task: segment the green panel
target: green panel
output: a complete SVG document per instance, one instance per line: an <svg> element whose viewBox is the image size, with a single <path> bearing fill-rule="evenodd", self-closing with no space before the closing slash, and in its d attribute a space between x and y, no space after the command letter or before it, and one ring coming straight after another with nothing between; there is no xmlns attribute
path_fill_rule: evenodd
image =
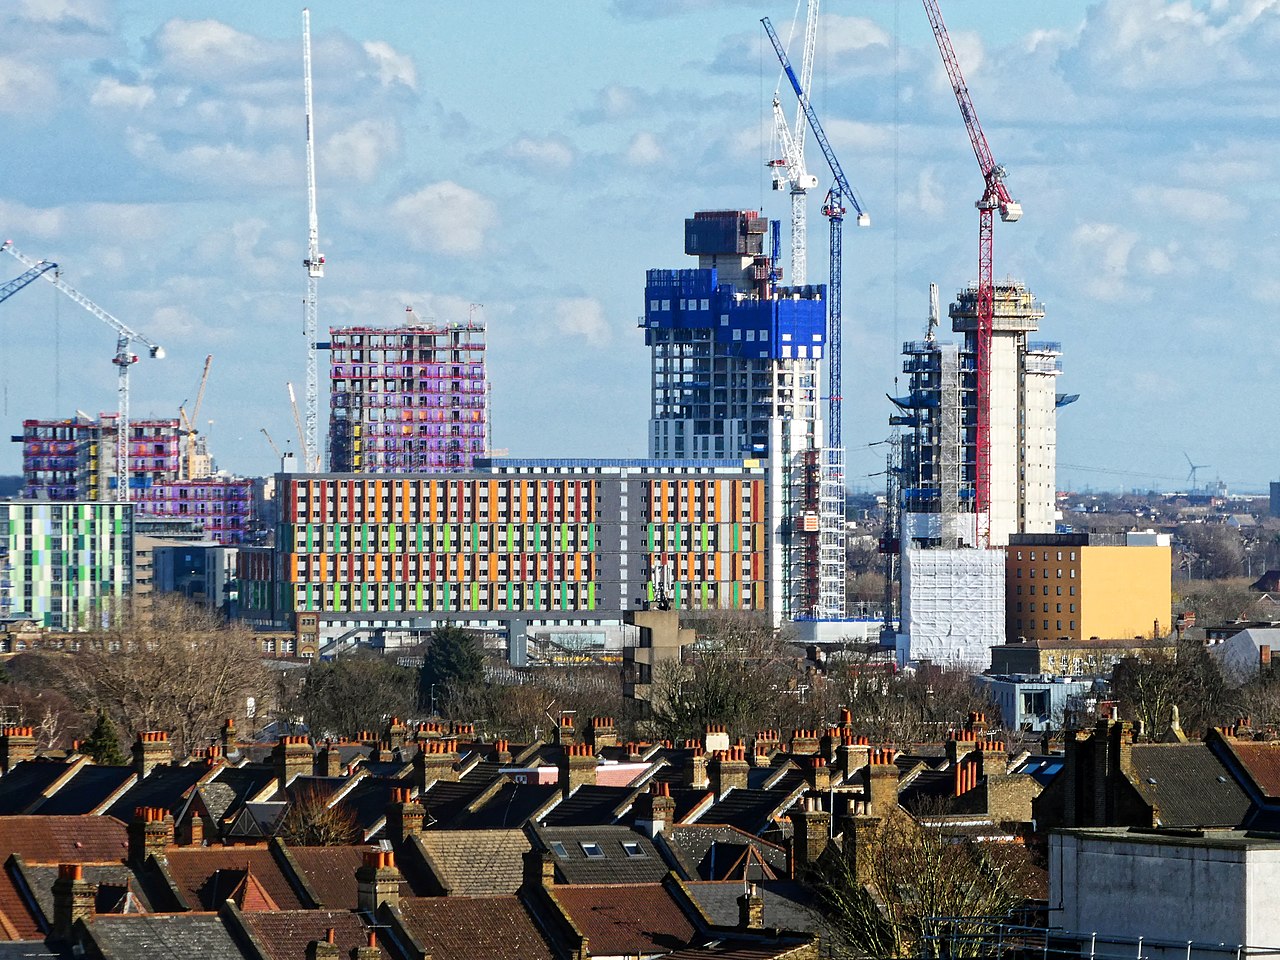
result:
<svg viewBox="0 0 1280 960"><path fill-rule="evenodd" d="M701 608L706 609L708 605L708 585L705 581L700 585L701 599Z"/></svg>
<svg viewBox="0 0 1280 960"><path fill-rule="evenodd" d="M680 606L682 602L682 585L679 581L674 584L674 602L676 607Z"/></svg>
<svg viewBox="0 0 1280 960"><path fill-rule="evenodd" d="M732 601L735 608L740 607L742 602L741 593L741 586L739 582L735 581L732 584Z"/></svg>
<svg viewBox="0 0 1280 960"><path fill-rule="evenodd" d="M569 548L568 543L568 524L560 524L561 542L561 552L568 552Z"/></svg>
<svg viewBox="0 0 1280 960"><path fill-rule="evenodd" d="M596 551L596 526L594 523L588 525L588 541L589 551L593 553Z"/></svg>
<svg viewBox="0 0 1280 960"><path fill-rule="evenodd" d="M542 538L542 525L538 523L533 524L534 542L534 553L543 553Z"/></svg>
<svg viewBox="0 0 1280 960"><path fill-rule="evenodd" d="M442 526L443 535L444 553L453 553L452 538L452 525L447 523Z"/></svg>
<svg viewBox="0 0 1280 960"><path fill-rule="evenodd" d="M479 584L475 582L471 583L470 596L470 604L469 609L474 610L479 609Z"/></svg>
<svg viewBox="0 0 1280 960"><path fill-rule="evenodd" d="M416 605L414 609L420 610L424 609L423 602L423 584L420 580L416 585Z"/></svg>
<svg viewBox="0 0 1280 960"><path fill-rule="evenodd" d="M506 584L506 603L507 609L513 609L514 600L513 599L513 587L511 583Z"/></svg>
<svg viewBox="0 0 1280 960"><path fill-rule="evenodd" d="M701 548L704 552L708 550L709 525L705 522L701 524Z"/></svg>
<svg viewBox="0 0 1280 960"><path fill-rule="evenodd" d="M737 523L732 523L732 549L736 552L741 550L741 524Z"/></svg>
<svg viewBox="0 0 1280 960"><path fill-rule="evenodd" d="M596 583L593 581L588 584L588 597L587 608L594 611L596 607Z"/></svg>
<svg viewBox="0 0 1280 960"><path fill-rule="evenodd" d="M509 523L506 525L507 539L507 548L508 552L516 552L515 541L515 528L514 524Z"/></svg>
<svg viewBox="0 0 1280 960"><path fill-rule="evenodd" d="M560 585L560 592L559 609L564 610L569 609L569 603L567 595L567 584L562 582Z"/></svg>

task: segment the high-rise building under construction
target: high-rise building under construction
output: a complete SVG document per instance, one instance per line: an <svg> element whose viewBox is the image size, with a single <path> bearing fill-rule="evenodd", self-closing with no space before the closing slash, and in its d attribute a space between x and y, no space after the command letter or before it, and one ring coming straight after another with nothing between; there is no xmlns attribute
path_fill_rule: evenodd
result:
<svg viewBox="0 0 1280 960"><path fill-rule="evenodd" d="M457 472L471 469L476 458L486 456L488 440L488 388L485 359L485 324L473 319L465 323L413 323L395 327L347 327L330 329L331 396L328 452L330 471L357 473L420 472Z"/></svg>
<svg viewBox="0 0 1280 960"><path fill-rule="evenodd" d="M771 594L781 599L780 612L785 617L843 614L843 575L823 577L821 485L823 434L818 371L826 343L826 285L781 286L775 250L766 247L772 224L754 211L702 211L685 221L685 253L699 258L696 269L648 270L643 325L651 356L650 457L675 460L717 458L768 460L769 471Z"/></svg>

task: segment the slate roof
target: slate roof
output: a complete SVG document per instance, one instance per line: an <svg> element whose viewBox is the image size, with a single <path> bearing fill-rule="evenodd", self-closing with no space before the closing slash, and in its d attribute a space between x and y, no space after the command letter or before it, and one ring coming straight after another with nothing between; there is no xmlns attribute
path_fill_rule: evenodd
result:
<svg viewBox="0 0 1280 960"><path fill-rule="evenodd" d="M131 892L143 911L149 912L153 910L151 899L143 884L130 867L123 864L86 864L82 867L84 879L99 885L99 893L94 909L115 913L126 892ZM27 886L46 920L51 925L53 921L53 899L52 888L60 869L55 865L28 865L22 870Z"/></svg>
<svg viewBox="0 0 1280 960"><path fill-rule="evenodd" d="M591 885L557 885L551 893L583 935L588 938L592 956L634 956L666 953L692 944L697 934L693 924L662 884Z"/></svg>
<svg viewBox="0 0 1280 960"><path fill-rule="evenodd" d="M60 960L60 958L69 958L73 956L69 948L64 950L46 945L43 941L28 941L0 942L0 960Z"/></svg>
<svg viewBox="0 0 1280 960"><path fill-rule="evenodd" d="M1132 746L1132 768L1142 795L1158 806L1160 825L1170 827L1235 826L1243 822L1250 809L1250 799L1228 770L1205 743L1184 744L1136 744Z"/></svg>
<svg viewBox="0 0 1280 960"><path fill-rule="evenodd" d="M575 790L573 794L553 807L541 821L547 825L564 826L614 823L619 818L615 811L636 791L631 787L612 787L593 785L584 785Z"/></svg>
<svg viewBox="0 0 1280 960"><path fill-rule="evenodd" d="M321 907L354 910L357 906L357 887L355 872L363 864L363 855L372 848L362 845L342 845L325 847L287 846L288 857L296 867L307 887L318 900Z"/></svg>
<svg viewBox="0 0 1280 960"><path fill-rule="evenodd" d="M731 825L753 834L761 833L769 826L771 815L789 799L790 791L734 789L710 806L698 819L705 822Z"/></svg>
<svg viewBox="0 0 1280 960"><path fill-rule="evenodd" d="M439 830L427 831L411 839L442 890L450 896L491 896L513 894L520 888L523 875L523 854L530 849L529 840L520 829L494 830Z"/></svg>
<svg viewBox="0 0 1280 960"><path fill-rule="evenodd" d="M123 859L127 854L127 833L123 823L113 818L93 816L0 816L0 854L6 857L14 852L29 863L104 862Z"/></svg>
<svg viewBox="0 0 1280 960"><path fill-rule="evenodd" d="M555 955L517 896L455 897L405 898L399 903L406 927L433 960L552 960Z"/></svg>
<svg viewBox="0 0 1280 960"><path fill-rule="evenodd" d="M454 820L472 800L476 798L483 788L477 784L442 781L436 781L424 792L419 795L417 799L424 806L426 813L426 823L429 828L443 826Z"/></svg>
<svg viewBox="0 0 1280 960"><path fill-rule="evenodd" d="M787 871L786 850L732 826L696 823L669 826L659 837L657 842L675 863L678 871L685 879L720 880L730 877L740 881L744 870L749 880L766 879L758 861L763 860L775 877L785 876ZM747 861L748 849L753 850L757 857Z"/></svg>
<svg viewBox="0 0 1280 960"><path fill-rule="evenodd" d="M39 799L42 793L61 777L69 773L66 763L35 760L18 762L7 774L0 778L0 816L20 814Z"/></svg>
<svg viewBox="0 0 1280 960"><path fill-rule="evenodd" d="M85 764L71 778L35 809L40 815L74 815L91 813L104 803L134 775L133 767Z"/></svg>
<svg viewBox="0 0 1280 960"><path fill-rule="evenodd" d="M269 848L263 847L170 847L166 852L169 874L192 910L217 910L242 880L246 866L281 910L300 910L304 905Z"/></svg>
<svg viewBox="0 0 1280 960"><path fill-rule="evenodd" d="M171 812L177 812L187 792L203 777L211 773L210 768L202 764L189 764L184 766L161 765L156 767L144 778L133 785L107 809L106 813L124 822L131 820L136 808L140 806L161 807Z"/></svg>
<svg viewBox="0 0 1280 960"><path fill-rule="evenodd" d="M566 884L614 884L659 882L670 872L666 861L650 839L628 827L607 825L559 827L529 825L528 830L538 845L552 853L558 878ZM624 841L633 852L628 854Z"/></svg>
<svg viewBox="0 0 1280 960"><path fill-rule="evenodd" d="M473 829L494 829L518 827L529 821L560 789L558 785L519 784L514 782L506 782L480 808L471 813L460 812L450 825L458 828ZM430 791L426 798L430 801Z"/></svg>
<svg viewBox="0 0 1280 960"><path fill-rule="evenodd" d="M92 940L108 956L141 960L158 957L188 957L203 960L245 960L246 954L242 952L217 915L206 913L181 913L175 914L115 916L96 916L88 926Z"/></svg>
<svg viewBox="0 0 1280 960"><path fill-rule="evenodd" d="M367 834L385 817L386 810L390 802L392 790L404 786L400 781L374 776L367 776L360 779L334 806L350 811L362 830Z"/></svg>
<svg viewBox="0 0 1280 960"><path fill-rule="evenodd" d="M821 915L812 905L813 895L799 882L785 879L766 881L755 884L764 901L764 926L800 932L817 932L826 930ZM686 883L686 889L715 926L737 927L739 920L737 899L743 894L743 884L739 881L711 882L698 881Z"/></svg>
<svg viewBox="0 0 1280 960"><path fill-rule="evenodd" d="M242 922L264 949L266 960L305 960L307 944L312 941L324 940L328 929L334 929L336 943L341 957L347 957L353 948L368 945L368 931L357 913L341 910L286 910L276 912L242 913ZM379 945L382 956L390 960L390 955Z"/></svg>

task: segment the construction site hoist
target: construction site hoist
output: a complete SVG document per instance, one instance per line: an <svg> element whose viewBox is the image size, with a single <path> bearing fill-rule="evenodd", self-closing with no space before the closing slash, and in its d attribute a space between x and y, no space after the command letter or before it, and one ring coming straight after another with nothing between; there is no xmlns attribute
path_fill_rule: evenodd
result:
<svg viewBox="0 0 1280 960"><path fill-rule="evenodd" d="M870 218L862 209L844 174L827 137L809 101L808 93L796 75L774 28L767 17L761 21L798 99L798 103L827 161L835 182L828 192L823 205L823 213L830 221L830 281L828 291L828 320L827 343L828 375L828 448L833 451L842 449L841 413L842 409L842 251L843 221L847 203L853 207L859 226L870 226Z"/></svg>
<svg viewBox="0 0 1280 960"><path fill-rule="evenodd" d="M979 262L975 340L976 387L974 509L978 519L978 546L988 546L990 539L990 521L983 522L982 515L989 510L991 498L991 421L990 360L994 319L993 240L993 214L997 209L1003 222L1016 222L1022 217L1022 207L1010 195L1004 183L1006 169L996 163L979 121L939 8L937 0L922 1L984 180L984 192L977 205L980 217L979 244Z"/></svg>
<svg viewBox="0 0 1280 960"><path fill-rule="evenodd" d="M116 469L117 499L127 502L130 498L128 445L129 435L129 368L140 359L132 352L131 345L137 343L145 346L150 357L161 360L165 355L164 349L144 336L138 333L67 284L56 271L52 273L42 271L36 276L43 276L64 294L97 318L113 328L117 335L116 352L112 359L118 370L118 412L116 428ZM34 262L15 248L11 240L6 240L0 248L33 270L48 261Z"/></svg>

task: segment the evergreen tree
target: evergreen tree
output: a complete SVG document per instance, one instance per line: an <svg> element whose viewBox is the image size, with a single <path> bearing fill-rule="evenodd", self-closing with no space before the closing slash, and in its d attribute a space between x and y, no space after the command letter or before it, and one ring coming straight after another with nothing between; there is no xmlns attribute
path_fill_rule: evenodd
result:
<svg viewBox="0 0 1280 960"><path fill-rule="evenodd" d="M461 628L445 625L434 630L420 673L419 693L421 705L429 709L444 699L451 691L482 683L484 679L484 656L471 636Z"/></svg>
<svg viewBox="0 0 1280 960"><path fill-rule="evenodd" d="M91 757L96 764L104 765L123 766L128 762L121 749L119 736L115 724L106 713L99 711L96 722L89 736L80 746L80 752Z"/></svg>

